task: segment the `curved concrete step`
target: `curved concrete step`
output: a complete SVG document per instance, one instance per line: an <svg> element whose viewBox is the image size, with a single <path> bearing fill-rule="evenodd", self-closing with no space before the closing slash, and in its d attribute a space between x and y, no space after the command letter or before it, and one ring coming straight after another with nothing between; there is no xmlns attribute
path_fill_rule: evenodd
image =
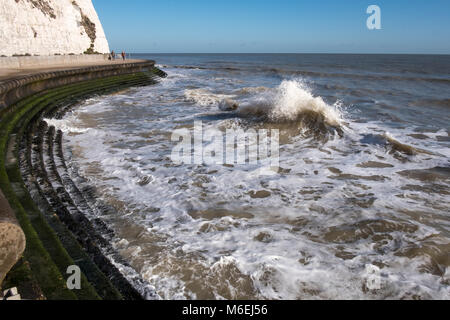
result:
<svg viewBox="0 0 450 320"><path fill-rule="evenodd" d="M64 217L79 224L89 226L90 230L96 231L91 222L85 218L84 212L92 211L86 199L70 178L63 158L61 143L63 134L45 126L41 121L41 117L62 114L77 101L93 94L103 94L132 86L145 85L155 83L155 79L142 73L123 76L115 76L108 79L100 79L52 90L24 99L7 110L2 110L2 118L0 122L0 131L3 135L0 142L0 184L26 235L28 243L25 256L31 267L34 276L49 299L116 299L120 298L135 299L142 298L118 271L119 275L113 275L115 268L103 255L98 244L104 241L103 235L94 235L77 234L76 228L69 228L60 217ZM63 280L64 268L69 262L83 265L83 278L85 282L85 290L76 294L66 288ZM123 296L114 287L121 287ZM52 214L54 210L62 216ZM108 264L114 268L103 267ZM19 158L22 171L19 170Z"/></svg>
<svg viewBox="0 0 450 320"><path fill-rule="evenodd" d="M89 236L84 230L92 229L89 222L85 217L78 209L64 188L62 181L55 169L53 153L53 147L54 127L47 129L46 123L38 120L43 117L47 117L50 111L45 110L35 118L34 122L40 121L37 127L37 131L34 138L34 148L31 148L34 155L28 163L34 163L28 172L32 172L38 177L33 177L33 180L37 181L40 190L37 193L45 197L50 208L41 208L41 212L45 210L50 213L49 219L52 219L52 212L56 212L59 218L68 226L76 226L71 229L72 233L82 230L81 235L76 235L76 239L81 239L83 247L87 249L92 259L97 260L97 264L110 275L115 273L116 282L127 294L126 299L136 299L140 298L139 294L130 286L118 271L113 272L109 269L115 269L109 261L104 256L96 245L96 240L98 242L102 241L104 245L108 243L99 237L92 242ZM111 287L105 292L105 278L100 281L102 277L98 273L99 270L85 259L80 259L80 253L76 252L78 257L73 257L84 273L89 275L88 270L91 275L89 280L94 284L102 282L96 286L102 294L102 297L108 299L116 299L120 297ZM68 235L64 240L66 248L70 247ZM74 250L73 243L70 251L72 252L80 250ZM62 232L62 227L59 227L59 236ZM49 173L46 168L52 168ZM84 266L78 263L84 261ZM35 196L35 201L44 202L38 200ZM56 228L54 221L53 228ZM133 86L137 83L132 82Z"/></svg>

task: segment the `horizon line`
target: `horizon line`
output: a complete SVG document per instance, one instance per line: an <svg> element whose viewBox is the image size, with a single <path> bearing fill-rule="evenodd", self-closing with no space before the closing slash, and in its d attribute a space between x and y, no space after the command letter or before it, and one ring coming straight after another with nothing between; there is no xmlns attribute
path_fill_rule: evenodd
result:
<svg viewBox="0 0 450 320"><path fill-rule="evenodd" d="M302 55L300 54L309 55L314 55L318 54L327 55L441 55L445 56L450 55L450 53L350 53L328 52L278 52L280 53L274 52L127 52L130 54L220 54L239 55L237 54L246 55Z"/></svg>

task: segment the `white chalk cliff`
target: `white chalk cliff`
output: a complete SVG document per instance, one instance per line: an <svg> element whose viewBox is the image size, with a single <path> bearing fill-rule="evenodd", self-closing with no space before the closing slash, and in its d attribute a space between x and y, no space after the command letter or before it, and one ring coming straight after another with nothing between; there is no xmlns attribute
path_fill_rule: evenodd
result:
<svg viewBox="0 0 450 320"><path fill-rule="evenodd" d="M81 54L86 52L108 53L110 49L102 26L91 0L0 0L0 56L29 55Z"/></svg>

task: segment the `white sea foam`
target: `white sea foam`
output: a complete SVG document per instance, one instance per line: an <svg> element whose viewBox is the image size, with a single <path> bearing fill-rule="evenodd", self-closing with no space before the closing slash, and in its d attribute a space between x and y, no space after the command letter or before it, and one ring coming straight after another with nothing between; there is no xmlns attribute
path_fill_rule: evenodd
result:
<svg viewBox="0 0 450 320"><path fill-rule="evenodd" d="M44 119L48 126L54 126L56 130L60 130L64 133L83 133L87 132L90 128L79 128L74 126L70 124L72 122L67 120L49 119Z"/></svg>
<svg viewBox="0 0 450 320"><path fill-rule="evenodd" d="M218 106L223 101L228 99L232 99L236 97L235 95L215 94L205 89L187 89L184 93L187 100L195 103L201 106L212 106L210 105Z"/></svg>
<svg viewBox="0 0 450 320"><path fill-rule="evenodd" d="M260 96L255 97L249 101L241 105L238 110L239 114L245 114L266 115L270 121L279 122L296 121L307 113L312 112L323 116L325 120L329 125L336 126L340 126L342 122L342 114L340 110L340 104L329 105L320 97L315 97L305 83L297 80L284 80L274 92L266 92Z"/></svg>
<svg viewBox="0 0 450 320"><path fill-rule="evenodd" d="M443 250L449 243L450 224L441 207L448 205L448 199L443 195L411 188L421 184L397 172L447 166L448 150L434 138L447 135L445 131L423 133L431 138L423 141L408 136L414 129L388 128L381 122L351 122L344 138L319 142L313 138L295 139L281 148L280 174L262 177L255 173L262 169L257 166L177 166L170 162L170 132L180 124L189 126L195 117L210 112L215 115L220 107L227 109L235 103L240 104L236 114L263 114L273 122L294 121L306 111L321 114L329 125L342 125L343 117L338 105L329 105L301 81L287 80L273 88L239 95L239 87L225 92L220 85L206 89L190 89L193 85L189 77L176 76L154 87L147 88L122 96L110 96L100 101L92 101L53 125L79 134L65 135L66 157L80 168L80 173L101 191L100 198L113 206L120 202L120 217L107 217L117 232L117 248L130 263L156 290L162 298L173 299L193 298L352 299L411 298L415 295L425 298L450 299L450 291L442 279L448 276L448 268L443 270L443 276L422 270L433 267L433 258L426 254L408 255L408 250L420 252L421 247ZM382 144L370 144L363 139L366 134L382 135L388 131L397 140L429 151L434 154L401 155L393 154ZM381 265L381 290L368 292L365 287L367 264ZM135 99L140 103L129 108L140 108L138 115L121 106L124 99ZM217 128L229 120L211 120L205 125ZM129 232L127 223L144 227L140 232ZM109 112L91 114L91 110L105 107ZM252 197L257 191L266 191L265 198ZM97 127L85 130L94 117ZM193 70L177 70L181 75L199 71ZM233 119L233 125L241 126L239 119ZM361 166L368 163L381 163L380 167L372 165ZM168 112L162 120L157 113ZM196 104L186 109L186 101ZM212 85L206 77L203 85ZM431 208L430 202L439 206Z"/></svg>

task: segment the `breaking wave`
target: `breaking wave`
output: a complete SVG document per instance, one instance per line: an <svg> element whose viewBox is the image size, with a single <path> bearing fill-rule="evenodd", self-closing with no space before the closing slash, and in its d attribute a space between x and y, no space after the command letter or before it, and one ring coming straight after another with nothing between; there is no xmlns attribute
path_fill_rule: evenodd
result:
<svg viewBox="0 0 450 320"><path fill-rule="evenodd" d="M252 115L265 117L268 121L276 123L295 122L302 120L306 117L313 117L321 120L327 124L334 127L340 127L342 124L342 114L339 103L332 105L327 104L321 97L315 97L307 86L300 81L292 80L284 80L276 90L267 92L247 102L240 105L237 111L241 115Z"/></svg>
<svg viewBox="0 0 450 320"><path fill-rule="evenodd" d="M233 94L216 94L204 89L185 90L185 96L186 100L195 103L200 106L213 106L218 108L222 111L235 112L237 117L248 119L254 119L276 126L280 126L280 129L295 127L322 133L329 132L332 128L342 136L343 118L343 114L339 101L332 105L328 104L319 96L314 96L310 89L303 82L296 80L284 80L277 88L255 87L256 88L249 87L241 89Z"/></svg>
<svg viewBox="0 0 450 320"><path fill-rule="evenodd" d="M54 123L65 132L65 159L87 182L80 185L80 190L93 184L101 201L117 209L118 216L101 217L116 233L115 244L119 253L163 299L410 299L449 299L450 267L448 261L448 225L449 137L447 129L429 130L420 126L424 117L418 117L407 127L404 122L383 123L374 113L377 97L387 104L403 106L401 96L391 94L390 88L374 91L359 81L346 82L341 79L327 82L328 88L321 87L318 80L313 92L303 81L258 78L252 73L218 79L217 74L179 69L157 86L131 91L122 96L109 96L93 100L65 117L67 123ZM227 129L273 129L280 128L280 174L267 177L257 165L221 165L181 166L173 164L169 156L173 147L168 134L179 128L191 128L193 119L202 119L206 128L219 131ZM381 290L367 290L367 265L378 266L382 273ZM337 96L338 85L352 90L344 97L347 105L354 104L357 110L341 111L340 103L332 104L324 97ZM345 130L345 139L332 139L333 130L322 133L319 128L329 128L333 125ZM385 108L382 112L401 117L397 110ZM414 102L429 97L419 91ZM132 108L123 108L124 103L136 102ZM367 105L358 102L361 96L368 100ZM203 147L215 145L206 140ZM73 134L88 127L85 133Z"/></svg>
<svg viewBox="0 0 450 320"><path fill-rule="evenodd" d="M210 106L214 106L218 107L223 101L230 100L236 98L236 95L219 94L215 94L205 89L189 89L184 92L185 99L190 102L192 102L200 106L205 107Z"/></svg>

